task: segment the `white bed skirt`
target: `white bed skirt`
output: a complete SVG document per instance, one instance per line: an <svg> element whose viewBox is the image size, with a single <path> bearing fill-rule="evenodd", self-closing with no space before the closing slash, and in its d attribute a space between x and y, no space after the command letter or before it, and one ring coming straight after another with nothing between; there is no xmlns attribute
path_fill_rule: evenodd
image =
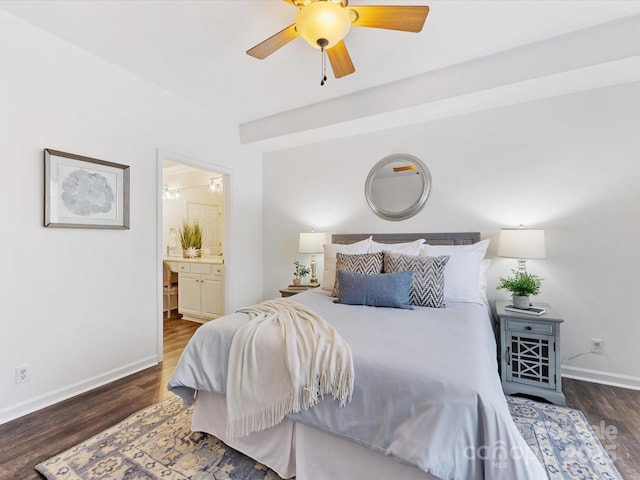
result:
<svg viewBox="0 0 640 480"><path fill-rule="evenodd" d="M198 392L192 420L192 430L212 434L231 447L268 466L284 478L295 477L299 480L369 480L382 478L410 480L437 480L433 476L412 467L398 463L394 459L369 450L361 446L312 427L286 420L271 429L251 434L236 441L229 441L225 436L227 419L226 400L224 395L205 392Z"/></svg>

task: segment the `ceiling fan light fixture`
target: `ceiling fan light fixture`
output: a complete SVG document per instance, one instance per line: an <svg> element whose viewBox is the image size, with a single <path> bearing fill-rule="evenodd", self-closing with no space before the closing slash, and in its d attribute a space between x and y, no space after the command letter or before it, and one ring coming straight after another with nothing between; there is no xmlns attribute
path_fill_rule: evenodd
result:
<svg viewBox="0 0 640 480"><path fill-rule="evenodd" d="M323 48L326 49L331 48L342 40L348 33L351 27L351 19L348 10L344 8L339 4L327 1L317 1L301 8L296 17L295 22L296 28L299 34L312 46L319 49Z"/></svg>

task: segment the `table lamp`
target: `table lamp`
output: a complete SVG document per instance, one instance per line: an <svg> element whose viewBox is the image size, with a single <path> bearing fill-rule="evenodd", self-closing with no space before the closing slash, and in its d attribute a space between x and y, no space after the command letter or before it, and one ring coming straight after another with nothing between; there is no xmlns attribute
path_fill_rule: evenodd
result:
<svg viewBox="0 0 640 480"><path fill-rule="evenodd" d="M299 242L299 253L311 254L311 261L310 265L311 273L310 286L318 286L318 280L316 274L316 254L323 252L323 247L326 242L326 234L322 232L315 232L304 232L300 233Z"/></svg>
<svg viewBox="0 0 640 480"><path fill-rule="evenodd" d="M497 256L518 259L518 272L526 273L526 259L541 259L546 257L544 229L525 229L521 224L520 228L504 228L500 230L499 241Z"/></svg>

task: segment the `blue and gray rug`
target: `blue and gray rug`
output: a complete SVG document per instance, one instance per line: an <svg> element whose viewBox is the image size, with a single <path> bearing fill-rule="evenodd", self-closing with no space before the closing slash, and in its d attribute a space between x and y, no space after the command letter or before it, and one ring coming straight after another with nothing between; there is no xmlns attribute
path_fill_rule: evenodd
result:
<svg viewBox="0 0 640 480"><path fill-rule="evenodd" d="M590 425L581 411L516 397L506 397L514 421L525 440L545 467L550 480L562 479L581 480L622 480L611 459L615 457L615 437L607 428L597 427L599 434ZM607 452L611 453L611 458Z"/></svg>
<svg viewBox="0 0 640 480"><path fill-rule="evenodd" d="M34 467L49 480L147 479L196 480L204 479L231 480L276 480L281 478L267 467L228 447L213 436L190 432L192 408L186 408L177 396L140 411L119 424L64 452ZM594 480L598 479L622 480L594 430L580 411L508 396L507 400L517 427L531 448L546 467L549 479Z"/></svg>

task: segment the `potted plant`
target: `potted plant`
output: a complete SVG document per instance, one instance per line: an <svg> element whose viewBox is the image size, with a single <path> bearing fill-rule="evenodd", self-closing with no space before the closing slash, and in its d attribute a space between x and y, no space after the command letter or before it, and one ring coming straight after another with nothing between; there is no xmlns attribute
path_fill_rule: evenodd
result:
<svg viewBox="0 0 640 480"><path fill-rule="evenodd" d="M294 264L295 268L294 273L293 285L297 286L301 284L301 279L303 278L310 273L310 268L305 265L301 264L297 261L295 261Z"/></svg>
<svg viewBox="0 0 640 480"><path fill-rule="evenodd" d="M178 232L178 237L183 250L183 258L191 258L200 257L202 253L202 230L198 222L191 224L184 222L182 227Z"/></svg>
<svg viewBox="0 0 640 480"><path fill-rule="evenodd" d="M541 286L542 278L536 275L521 271L512 270L513 276L505 278L501 277L496 290L504 289L511 292L514 307L519 308L529 308L530 305L529 296L534 296L539 293Z"/></svg>

